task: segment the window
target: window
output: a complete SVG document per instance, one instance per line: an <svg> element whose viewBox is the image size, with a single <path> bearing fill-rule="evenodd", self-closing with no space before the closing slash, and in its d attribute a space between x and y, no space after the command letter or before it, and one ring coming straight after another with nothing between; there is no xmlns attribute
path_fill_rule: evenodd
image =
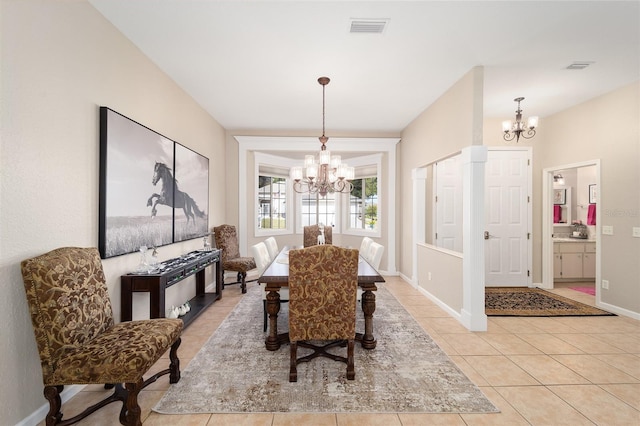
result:
<svg viewBox="0 0 640 426"><path fill-rule="evenodd" d="M258 229L287 229L286 216L286 195L287 179L282 177L259 175L258 186Z"/></svg>
<svg viewBox="0 0 640 426"><path fill-rule="evenodd" d="M317 194L310 194L306 193L301 195L301 220L302 226L307 226L322 223L327 226L336 227L336 194L326 194L325 198Z"/></svg>
<svg viewBox="0 0 640 426"><path fill-rule="evenodd" d="M373 230L377 228L378 220L378 200L377 177L367 177L363 178L352 180L353 188L349 197L349 227L353 229L368 229Z"/></svg>

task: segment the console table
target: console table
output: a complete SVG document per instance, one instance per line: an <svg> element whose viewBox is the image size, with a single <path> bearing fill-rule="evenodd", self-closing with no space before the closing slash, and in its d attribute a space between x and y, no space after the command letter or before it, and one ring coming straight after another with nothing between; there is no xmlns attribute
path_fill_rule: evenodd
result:
<svg viewBox="0 0 640 426"><path fill-rule="evenodd" d="M195 274L196 296L189 301L192 310L180 317L183 321L185 327L209 306L222 297L222 285L221 250L214 249L210 251L193 251L177 258L165 261L157 265L158 272L144 273L131 273L121 276L121 321L130 321L132 317L132 293L137 292L148 292L150 296L149 306L150 312L150 318L158 318L165 317L166 310L165 303L165 292L167 288L180 282L190 276ZM205 269L215 264L215 293L205 293Z"/></svg>

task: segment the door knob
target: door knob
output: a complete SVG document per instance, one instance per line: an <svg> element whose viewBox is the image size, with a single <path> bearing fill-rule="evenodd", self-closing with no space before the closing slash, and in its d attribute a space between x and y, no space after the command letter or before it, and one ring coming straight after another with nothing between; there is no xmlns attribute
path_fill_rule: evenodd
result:
<svg viewBox="0 0 640 426"><path fill-rule="evenodd" d="M487 240L491 237L490 236L489 231L484 231L484 239Z"/></svg>

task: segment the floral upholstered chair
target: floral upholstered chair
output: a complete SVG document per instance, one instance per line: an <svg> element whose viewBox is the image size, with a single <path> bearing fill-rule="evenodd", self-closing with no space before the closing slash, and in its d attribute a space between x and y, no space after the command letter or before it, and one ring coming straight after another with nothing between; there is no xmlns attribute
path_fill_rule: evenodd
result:
<svg viewBox="0 0 640 426"><path fill-rule="evenodd" d="M356 320L356 297L359 250L336 247L329 244L289 251L289 298L290 382L297 382L297 365L302 362L307 362L319 355L347 363L346 377L350 380L355 379L354 356L354 347ZM345 340L347 345L346 358L326 351L337 346L344 346ZM314 349L314 353L297 359L297 346ZM314 345L308 341L331 341L323 346Z"/></svg>
<svg viewBox="0 0 640 426"><path fill-rule="evenodd" d="M256 264L253 257L241 257L239 250L239 245L235 226L223 224L214 228L216 247L222 250L221 256L222 274L224 281L224 270L237 272L237 280L234 284L240 283L242 293L246 293L246 276L248 271L256 268Z"/></svg>
<svg viewBox="0 0 640 426"><path fill-rule="evenodd" d="M303 243L304 247L308 247L318 245L318 237L320 234L320 228L318 224L307 226L303 227ZM332 226L323 226L324 230L324 234L325 244L332 245Z"/></svg>
<svg viewBox="0 0 640 426"><path fill-rule="evenodd" d="M25 260L21 264L27 300L40 358L44 385L44 396L48 400L50 408L45 420L47 426L63 423L70 424L84 418L108 403L119 401L123 404L119 418L122 425L141 425L141 410L137 400L140 391L163 375L168 374L170 383L177 383L181 379L177 351L183 326L182 320L164 318L114 323L111 304L100 257L97 249L68 247L57 249L37 257ZM114 393L102 401L88 408L73 418L62 420L60 393L64 386L73 384L104 384L106 389L115 387ZM144 380L143 376L163 355L169 349L169 367Z"/></svg>

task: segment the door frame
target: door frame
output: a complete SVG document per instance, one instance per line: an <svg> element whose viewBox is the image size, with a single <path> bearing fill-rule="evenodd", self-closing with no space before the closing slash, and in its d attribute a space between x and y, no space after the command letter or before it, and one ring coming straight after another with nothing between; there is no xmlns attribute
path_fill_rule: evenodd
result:
<svg viewBox="0 0 640 426"><path fill-rule="evenodd" d="M542 280L541 287L545 289L554 289L553 266L553 241L552 237L553 231L553 217L551 208L553 188L553 173L557 170L595 166L596 170L596 184L599 192L601 187L601 165L599 159L592 160L544 168L542 172ZM596 237L596 276L595 278L596 302L597 306L601 300L600 284L601 280L601 256L602 252L601 247L601 198L599 194L596 206L596 225L595 229Z"/></svg>
<svg viewBox="0 0 640 426"><path fill-rule="evenodd" d="M532 147L528 147L522 146L518 147L514 146L487 146L488 151L523 151L527 152L528 167L527 168L527 184L528 202L526 203L527 219L527 227L530 237L527 242L527 249L528 253L527 260L527 268L529 272L529 276L527 278L527 287L533 287L533 170ZM486 187L486 181L485 184L485 197L487 196ZM484 227L486 228L486 217ZM486 278L486 270L485 272L485 280Z"/></svg>

